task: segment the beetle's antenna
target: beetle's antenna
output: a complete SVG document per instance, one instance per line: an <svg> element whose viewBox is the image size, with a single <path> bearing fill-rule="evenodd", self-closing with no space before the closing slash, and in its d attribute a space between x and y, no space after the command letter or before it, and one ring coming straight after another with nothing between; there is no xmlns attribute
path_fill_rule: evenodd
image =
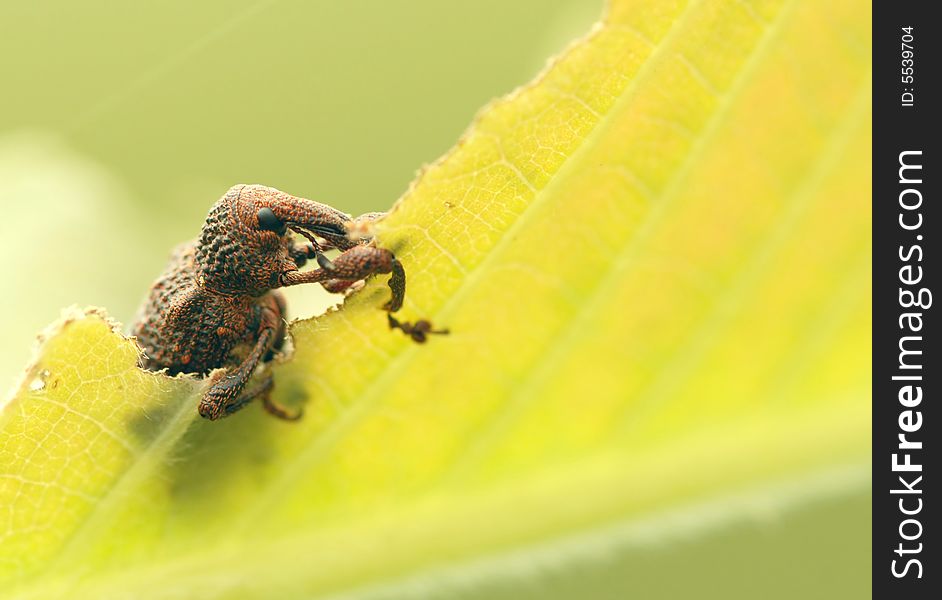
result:
<svg viewBox="0 0 942 600"><path fill-rule="evenodd" d="M314 235L306 230L298 226L293 224L289 224L288 227L293 231L301 235L310 241L314 247L317 252L323 250L322 244L318 241Z"/></svg>

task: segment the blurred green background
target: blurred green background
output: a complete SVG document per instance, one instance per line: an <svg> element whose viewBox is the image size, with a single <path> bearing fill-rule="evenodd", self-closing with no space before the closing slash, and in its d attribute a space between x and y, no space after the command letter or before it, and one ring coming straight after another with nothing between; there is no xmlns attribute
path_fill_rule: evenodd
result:
<svg viewBox="0 0 942 600"><path fill-rule="evenodd" d="M5 341L0 352L0 386L8 390L27 361L34 335L70 304L105 306L113 317L127 325L151 281L159 274L173 245L195 236L210 206L234 183L263 183L355 213L388 208L404 192L419 166L436 159L453 145L478 110L490 100L529 80L572 39L586 32L603 11L603 0L360 1L230 0L139 2L51 0L0 4L0 184L3 302L0 321ZM330 302L321 291L308 286L289 297L293 317L314 314Z"/></svg>

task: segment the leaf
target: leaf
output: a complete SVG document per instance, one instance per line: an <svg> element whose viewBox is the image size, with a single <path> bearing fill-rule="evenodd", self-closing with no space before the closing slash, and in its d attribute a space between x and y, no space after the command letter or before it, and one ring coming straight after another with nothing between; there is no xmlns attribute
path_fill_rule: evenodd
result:
<svg viewBox="0 0 942 600"><path fill-rule="evenodd" d="M0 581L20 597L294 597L365 589L391 594L443 593L437 588L395 587L448 566L475 586L522 571L520 557L557 556L562 569L569 560L558 544L591 534L609 546L649 522L648 538L668 539L679 530L694 535L709 523L770 506L777 511L815 498L867 489L870 452L870 13L855 2L614 0L603 23L559 58L532 84L485 109L453 151L424 171L381 226L380 242L400 255L410 278L403 318L429 317L453 332L419 347L387 329L380 307L388 290L376 279L337 311L293 325L294 356L276 369L278 397L284 403L308 402L301 423L282 423L254 409L218 423L200 422L194 408L205 383L140 372L133 344L116 335L101 316L71 317L48 335L26 379L0 418Z"/></svg>

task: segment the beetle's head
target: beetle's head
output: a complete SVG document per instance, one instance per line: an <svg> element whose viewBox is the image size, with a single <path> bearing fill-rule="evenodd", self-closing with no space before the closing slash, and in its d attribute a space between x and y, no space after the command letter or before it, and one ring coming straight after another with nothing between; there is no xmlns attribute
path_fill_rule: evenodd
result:
<svg viewBox="0 0 942 600"><path fill-rule="evenodd" d="M286 272L297 268L288 251L292 243L291 231L302 234L314 243L321 240L331 247L346 249L358 244L347 236L352 220L350 216L326 205L290 195L275 189L259 185L238 185L231 188L212 208L202 229L197 248L198 271L203 285L218 292L233 294L259 295L279 286L279 277Z"/></svg>

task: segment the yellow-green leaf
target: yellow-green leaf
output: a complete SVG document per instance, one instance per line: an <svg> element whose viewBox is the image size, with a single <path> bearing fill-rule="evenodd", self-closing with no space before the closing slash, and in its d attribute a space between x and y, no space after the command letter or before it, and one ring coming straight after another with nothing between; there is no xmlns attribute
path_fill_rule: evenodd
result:
<svg viewBox="0 0 942 600"><path fill-rule="evenodd" d="M302 422L281 423L254 407L218 423L200 422L194 408L205 383L137 370L135 348L98 315L71 315L46 338L23 384L0 414L0 584L16 597L293 597L366 590L381 596L446 595L428 579L445 569L472 591L546 561L562 571L583 546L616 547L619 539L663 539L770 505L779 510L819 497L866 489L870 449L870 12L856 2L613 0L603 23L562 55L536 81L485 109L453 151L424 171L381 226L380 243L397 251L410 277L403 319L428 317L453 333L418 347L385 327L385 282L375 280L332 313L293 325L294 356L276 369L278 399L307 404Z"/></svg>

